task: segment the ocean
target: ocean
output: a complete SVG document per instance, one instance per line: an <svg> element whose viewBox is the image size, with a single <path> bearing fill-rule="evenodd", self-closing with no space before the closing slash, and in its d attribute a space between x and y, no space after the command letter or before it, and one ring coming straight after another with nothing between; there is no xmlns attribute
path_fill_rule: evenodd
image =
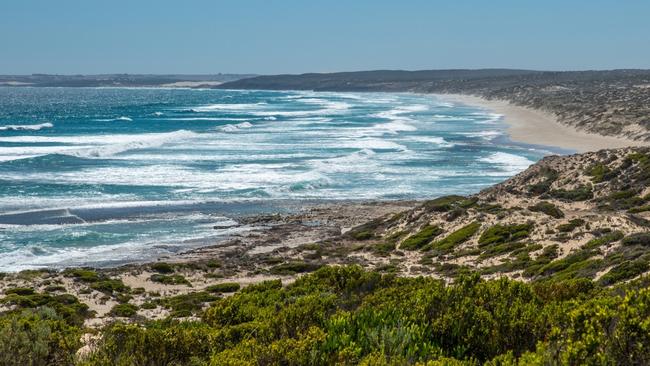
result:
<svg viewBox="0 0 650 366"><path fill-rule="evenodd" d="M135 88L15 88L0 88L0 271L87 265L108 266L148 259L214 243L252 228L235 224L240 216L258 213L291 211L306 201L427 199L443 195L474 193L518 173L554 150L547 148L514 143L508 139L500 116L477 107L456 104L428 95L409 94Z"/></svg>

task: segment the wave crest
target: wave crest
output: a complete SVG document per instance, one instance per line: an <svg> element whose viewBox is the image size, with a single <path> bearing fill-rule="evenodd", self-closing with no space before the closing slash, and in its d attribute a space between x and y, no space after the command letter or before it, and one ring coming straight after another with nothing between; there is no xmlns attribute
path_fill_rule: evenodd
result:
<svg viewBox="0 0 650 366"><path fill-rule="evenodd" d="M0 131L36 131L40 130L44 128L53 128L54 126L51 122L46 122L44 123L32 125L10 125L0 126Z"/></svg>

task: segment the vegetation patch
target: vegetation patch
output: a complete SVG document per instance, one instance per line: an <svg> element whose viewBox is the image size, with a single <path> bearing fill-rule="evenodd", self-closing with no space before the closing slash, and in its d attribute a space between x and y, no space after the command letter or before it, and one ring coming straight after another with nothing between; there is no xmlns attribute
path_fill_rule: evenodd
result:
<svg viewBox="0 0 650 366"><path fill-rule="evenodd" d="M316 270L322 266L321 264L301 261L293 261L284 263L274 266L268 271L273 274L280 275L290 275L294 274L301 273L311 272Z"/></svg>
<svg viewBox="0 0 650 366"><path fill-rule="evenodd" d="M167 285L184 285L191 286L191 284L184 276L176 274L176 275L153 274L149 277L150 281L160 283Z"/></svg>
<svg viewBox="0 0 650 366"><path fill-rule="evenodd" d="M186 317L199 314L203 309L206 303L215 301L220 298L205 292L195 292L166 298L162 300L162 305L170 310L172 317Z"/></svg>
<svg viewBox="0 0 650 366"><path fill-rule="evenodd" d="M556 181L559 176L558 172L550 168L546 167L541 167L539 174L543 179L539 182L528 186L528 190L530 194L537 195L541 195L549 191L552 184Z"/></svg>
<svg viewBox="0 0 650 366"><path fill-rule="evenodd" d="M445 196L424 202L421 207L425 208L427 212L448 212L455 208L467 208L473 206L477 202L477 198L467 198L463 196L453 195Z"/></svg>
<svg viewBox="0 0 650 366"><path fill-rule="evenodd" d="M606 286L614 284L614 283L630 279L638 276L646 272L650 269L647 260L636 260L632 261L627 261L620 264L614 267L600 278L599 283Z"/></svg>
<svg viewBox="0 0 650 366"><path fill-rule="evenodd" d="M610 180L616 176L616 172L611 170L607 165L600 163L596 163L586 169L585 173L590 176L593 183L599 183Z"/></svg>
<svg viewBox="0 0 650 366"><path fill-rule="evenodd" d="M90 286L92 289L111 295L111 294L127 292L130 288L123 283L121 279L104 279L92 283Z"/></svg>
<svg viewBox="0 0 650 366"><path fill-rule="evenodd" d="M592 249L596 248L621 240L625 235L620 231L610 231L612 232L605 233L600 236L589 241L583 245L583 249Z"/></svg>
<svg viewBox="0 0 650 366"><path fill-rule="evenodd" d="M577 218L571 220L567 223L559 225L558 225L556 229L560 232L565 233L571 232L575 230L577 228L584 225L585 221L582 219Z"/></svg>
<svg viewBox="0 0 650 366"><path fill-rule="evenodd" d="M457 246L465 242L475 235L478 230L480 229L481 225L479 222L473 222L453 232L446 237L440 240L430 244L422 248L424 250L433 250L444 253L448 252L452 250Z"/></svg>
<svg viewBox="0 0 650 366"><path fill-rule="evenodd" d="M15 288L5 290L5 297L0 300L0 304L12 305L15 307L14 311L26 309L36 309L46 307L53 309L60 317L68 323L74 325L81 325L85 319L94 316L94 312L90 311L88 306L80 301L74 296L70 294L51 295L46 293L36 293L33 289L25 288Z"/></svg>
<svg viewBox="0 0 650 366"><path fill-rule="evenodd" d="M571 190L560 189L556 190L551 190L548 192L549 196L558 199L565 201L573 202L578 201L584 201L593 198L593 194L592 187L584 185L575 188Z"/></svg>
<svg viewBox="0 0 650 366"><path fill-rule="evenodd" d="M529 210L535 212L541 212L549 216L554 218L559 219L564 217L564 213L555 205L549 202L545 201L541 201L534 205L528 207Z"/></svg>
<svg viewBox="0 0 650 366"><path fill-rule="evenodd" d="M627 236L622 239L622 244L626 246L636 245L640 245L646 247L650 246L650 233L646 233L644 232L642 233L637 233L631 234Z"/></svg>
<svg viewBox="0 0 650 366"><path fill-rule="evenodd" d="M128 318L132 317L136 315L139 308L135 305L128 303L121 303L123 304L118 304L116 305L112 308L111 309L109 313L114 316L119 317L123 317Z"/></svg>
<svg viewBox="0 0 650 366"><path fill-rule="evenodd" d="M156 272L164 274L169 274L175 272L174 268L171 264L164 262L158 262L151 265L151 269Z"/></svg>
<svg viewBox="0 0 650 366"><path fill-rule="evenodd" d="M228 293L237 292L240 288L241 287L239 283L231 282L233 283L222 283L208 286L205 290L208 292L215 293Z"/></svg>
<svg viewBox="0 0 650 366"><path fill-rule="evenodd" d="M100 278L99 274L95 271L90 269L76 268L74 269L69 269L64 271L63 273L65 276L72 277L76 280L83 282L97 282Z"/></svg>
<svg viewBox="0 0 650 366"><path fill-rule="evenodd" d="M432 241L436 237L440 235L443 231L439 226L431 225L426 225L417 233L409 237L403 241L400 245L400 249L409 250L416 250L421 248Z"/></svg>
<svg viewBox="0 0 650 366"><path fill-rule="evenodd" d="M530 231L533 227L533 223L527 223L523 224L503 225L499 224L495 225L485 230L478 239L479 246L484 246L520 240L529 236Z"/></svg>

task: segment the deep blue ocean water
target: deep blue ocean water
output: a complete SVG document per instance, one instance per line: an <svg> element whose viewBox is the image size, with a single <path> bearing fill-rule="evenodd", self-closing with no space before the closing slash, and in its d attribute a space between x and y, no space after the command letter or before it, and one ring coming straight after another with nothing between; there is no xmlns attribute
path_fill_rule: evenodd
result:
<svg viewBox="0 0 650 366"><path fill-rule="evenodd" d="M512 176L552 151L543 148L517 144L508 140L500 116L479 108L451 103L429 95L368 93L345 93L103 88L0 88L0 271L75 265L109 265L158 256L213 242L249 228L232 226L239 215L296 208L305 200L377 200L430 198L443 195L472 193Z"/></svg>

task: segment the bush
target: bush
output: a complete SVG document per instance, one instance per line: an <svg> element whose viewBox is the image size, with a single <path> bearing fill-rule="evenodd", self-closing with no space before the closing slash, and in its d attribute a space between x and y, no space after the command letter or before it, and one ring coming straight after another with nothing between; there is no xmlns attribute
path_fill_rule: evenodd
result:
<svg viewBox="0 0 650 366"><path fill-rule="evenodd" d="M559 225L558 225L556 229L560 232L567 233L567 232L571 232L577 228L585 224L585 221L581 219L572 219L567 223Z"/></svg>
<svg viewBox="0 0 650 366"><path fill-rule="evenodd" d="M622 239L622 244L627 246L636 245L646 246L650 246L650 233L635 233L627 236Z"/></svg>
<svg viewBox="0 0 650 366"><path fill-rule="evenodd" d="M473 205L476 201L476 199L468 199L462 196L454 195L445 196L424 202L421 206L428 211L439 212L447 212L451 210L456 207L469 207Z"/></svg>
<svg viewBox="0 0 650 366"><path fill-rule="evenodd" d="M109 313L114 316L121 317L125 317L127 318L135 316L137 314L138 308L137 306L132 304L126 303L121 303L123 304L118 304L114 306L113 307L110 311Z"/></svg>
<svg viewBox="0 0 650 366"><path fill-rule="evenodd" d="M407 238L401 243L399 248L405 250L415 250L419 249L423 247L430 242L436 237L440 235L444 231L438 226L426 225L417 233L412 235Z"/></svg>
<svg viewBox="0 0 650 366"><path fill-rule="evenodd" d="M174 296L163 300L162 305L171 310L171 317L186 317L198 314L202 311L205 303L214 301L219 298L206 292L195 292L186 294Z"/></svg>
<svg viewBox="0 0 650 366"><path fill-rule="evenodd" d="M564 213L555 205L549 202L542 201L532 206L528 207L529 210L535 212L541 212L545 214L554 218L559 219L564 217Z"/></svg>
<svg viewBox="0 0 650 366"><path fill-rule="evenodd" d="M163 262L158 262L151 265L151 269L159 273L165 274L169 274L175 272L174 268L171 264Z"/></svg>
<svg viewBox="0 0 650 366"><path fill-rule="evenodd" d="M80 346L80 336L82 332L80 328L71 326L66 322L51 308L44 307L37 310L26 310L16 313L0 316L0 365L73 365L75 353Z"/></svg>
<svg viewBox="0 0 650 366"><path fill-rule="evenodd" d="M130 288L123 283L120 279L107 279L103 280L99 280L91 284L90 287L93 289L110 295L116 293L120 293L127 292Z"/></svg>
<svg viewBox="0 0 650 366"><path fill-rule="evenodd" d="M585 173L592 177L592 183L598 183L602 182L607 181L615 177L616 173L609 169L607 165L601 163L597 163L586 169Z"/></svg>
<svg viewBox="0 0 650 366"><path fill-rule="evenodd" d="M150 276L150 281L160 283L167 285L184 285L191 286L191 284L184 276L180 275L168 275L158 274L154 274Z"/></svg>
<svg viewBox="0 0 650 366"><path fill-rule="evenodd" d="M433 249L444 253L453 250L456 246L465 242L475 235L478 230L480 229L481 225L479 222L473 222L453 232L446 237L440 240L430 244L422 248L424 250L429 250Z"/></svg>
<svg viewBox="0 0 650 366"><path fill-rule="evenodd" d="M221 284L217 284L209 286L204 289L208 292L217 293L229 293L239 291L240 287L239 283L219 283Z"/></svg>
<svg viewBox="0 0 650 366"><path fill-rule="evenodd" d="M322 266L321 264L312 263L308 262L296 261L284 263L275 266L270 269L270 273L278 275L292 275L298 273L312 272L312 271L316 270Z"/></svg>
<svg viewBox="0 0 650 366"><path fill-rule="evenodd" d="M479 238L478 242L480 247L492 244L497 244L519 240L528 237L533 225L532 223L526 223L524 224L503 225L499 224L495 225L485 230Z"/></svg>
<svg viewBox="0 0 650 366"><path fill-rule="evenodd" d="M614 267L600 278L599 283L603 285L610 285L621 281L630 279L640 275L645 272L650 268L646 260L634 260L636 261L624 262Z"/></svg>
<svg viewBox="0 0 650 366"><path fill-rule="evenodd" d="M554 198L562 200L571 202L576 201L584 201L593 198L593 192L591 186L579 186L572 190L568 190L562 189L549 191L549 195Z"/></svg>

